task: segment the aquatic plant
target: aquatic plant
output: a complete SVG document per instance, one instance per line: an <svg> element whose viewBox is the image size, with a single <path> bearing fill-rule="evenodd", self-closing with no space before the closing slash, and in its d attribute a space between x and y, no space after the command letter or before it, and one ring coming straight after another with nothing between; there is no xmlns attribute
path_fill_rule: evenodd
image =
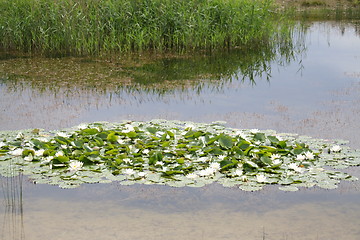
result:
<svg viewBox="0 0 360 240"><path fill-rule="evenodd" d="M190 0L186 1L178 0L107 0L103 1L93 0L59 0L55 1L47 0L0 0L0 49L7 51L16 50L54 55L78 55L97 54L149 49L164 50L168 49L183 50L202 48L210 49L215 48L242 46L249 47L259 47L272 43L275 39L283 15L274 12L274 5L271 0Z"/></svg>
<svg viewBox="0 0 360 240"><path fill-rule="evenodd" d="M219 183L226 187L237 187L246 191L256 191L268 184L278 184L281 190L294 191L301 187L311 187L316 186L328 189L336 188L340 180L356 180L356 178L337 169L360 165L360 151L349 149L342 140L331 141L290 134L279 134L271 130L265 131L227 128L220 122L208 124L176 121L155 120L147 122L99 123L83 124L71 129L45 132L38 129L12 132L0 132L0 175L11 177L20 173L27 175L36 183L54 184L64 188L76 187L83 183L92 183L118 181L122 185L138 184L164 184L176 187L200 187L215 182ZM7 171L9 163L13 171Z"/></svg>

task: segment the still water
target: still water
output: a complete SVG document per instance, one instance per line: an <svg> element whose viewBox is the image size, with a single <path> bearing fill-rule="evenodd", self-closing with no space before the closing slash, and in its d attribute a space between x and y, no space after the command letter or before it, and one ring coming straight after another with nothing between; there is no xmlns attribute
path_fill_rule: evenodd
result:
<svg viewBox="0 0 360 240"><path fill-rule="evenodd" d="M360 149L360 23L312 22L294 34L294 45L280 53L269 50L260 54L241 51L227 52L210 55L205 53L194 56L151 55L150 60L146 54L125 58L98 59L74 58L50 59L5 56L0 59L0 130L35 128L55 129L69 127L82 122L136 120L148 120L156 118L187 120L199 122L226 121L230 127L245 128L273 129L279 132L291 132L321 138L339 138L349 140L352 147ZM147 239L277 239L337 239L360 240L360 182L341 183L337 190L302 189L298 192L281 192L275 187L268 187L259 192L250 193L234 188L225 188L215 184L201 188L174 188L163 186L122 186L115 183L84 185L76 189L66 190L53 186L32 184L25 176L13 178L1 178L0 239L8 240L23 239ZM360 177L360 168L348 169L353 175Z"/></svg>

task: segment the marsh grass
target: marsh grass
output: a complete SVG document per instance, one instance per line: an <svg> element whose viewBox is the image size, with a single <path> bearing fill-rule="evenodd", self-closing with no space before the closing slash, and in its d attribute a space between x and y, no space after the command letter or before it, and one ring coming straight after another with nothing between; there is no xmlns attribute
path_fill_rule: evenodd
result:
<svg viewBox="0 0 360 240"><path fill-rule="evenodd" d="M273 41L277 35L279 19L284 16L275 13L272 0L192 0L185 1L179 0L81 0L0 0L0 49L7 51L17 50L17 51L55 55L96 55L132 51L139 51L151 49L160 50L174 50L179 51L195 49L207 49L242 46L251 47L259 47Z"/></svg>

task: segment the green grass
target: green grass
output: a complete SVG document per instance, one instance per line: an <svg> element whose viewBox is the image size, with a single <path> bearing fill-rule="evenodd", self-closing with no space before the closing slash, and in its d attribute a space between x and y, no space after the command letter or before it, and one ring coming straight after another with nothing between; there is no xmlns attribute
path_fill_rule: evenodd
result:
<svg viewBox="0 0 360 240"><path fill-rule="evenodd" d="M0 0L0 51L17 51L51 55L95 55L133 51L139 51L152 49L162 51L169 50L184 51L182 50L223 48L240 46L245 47L257 47L268 44L276 38L280 20L283 16L274 12L275 8L272 0L112 0Z"/></svg>

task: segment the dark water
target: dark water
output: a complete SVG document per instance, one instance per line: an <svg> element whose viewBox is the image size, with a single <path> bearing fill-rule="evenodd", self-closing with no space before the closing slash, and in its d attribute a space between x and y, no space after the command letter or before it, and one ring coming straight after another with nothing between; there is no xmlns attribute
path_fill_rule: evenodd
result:
<svg viewBox="0 0 360 240"><path fill-rule="evenodd" d="M65 59L11 58L0 60L0 130L10 129L37 128L53 129L73 126L82 122L105 121L120 121L125 119L144 120L158 118L188 120L200 122L223 120L231 127L244 128L274 129L280 132L292 132L322 138L338 138L350 140L352 148L360 148L360 43L359 23L318 22L309 24L307 28L297 34L297 43L285 49L282 57L275 50L268 50L260 54L239 51L181 57L152 55L150 61L146 53L124 59L115 57L101 60L70 58ZM268 187L259 192L247 193L235 188L226 188L216 185L207 186L203 188L173 188L162 186L121 186L115 183L84 185L77 189L66 190L46 185L34 185L25 177L1 178L2 194L0 198L4 204L0 205L0 239L196 239L343 239L360 240L360 182L342 183L337 190L302 189L298 192L281 192L275 187ZM359 168L347 170L360 178Z"/></svg>

